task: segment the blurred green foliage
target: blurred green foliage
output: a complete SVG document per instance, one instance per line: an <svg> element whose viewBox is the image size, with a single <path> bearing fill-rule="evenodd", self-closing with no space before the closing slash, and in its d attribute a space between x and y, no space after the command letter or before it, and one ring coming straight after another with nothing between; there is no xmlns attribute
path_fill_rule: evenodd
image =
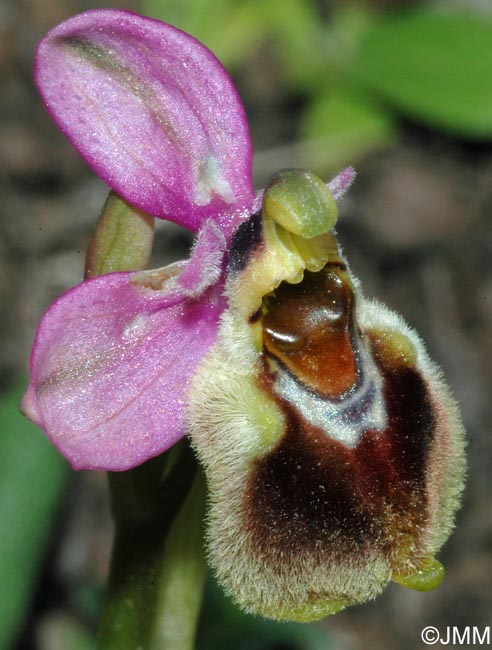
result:
<svg viewBox="0 0 492 650"><path fill-rule="evenodd" d="M67 464L40 431L20 414L18 405L23 389L18 385L0 399L0 437L2 453L0 459L0 645L1 650L9 648L32 601L42 560L45 556L67 476Z"/></svg>
<svg viewBox="0 0 492 650"><path fill-rule="evenodd" d="M368 32L351 66L354 81L383 98L394 108L412 117L438 129L446 130L463 137L492 139L492 21L490 16L480 16L462 12L440 12L422 9L378 21Z"/></svg>
<svg viewBox="0 0 492 650"><path fill-rule="evenodd" d="M398 136L398 118L405 117L432 128L463 138L492 140L492 19L490 15L451 7L437 9L418 3L407 9L378 10L369 2L337 2L323 13L320 9L322 3L311 0L141 0L144 12L189 32L212 49L229 70L239 71L253 61L258 65L258 51L267 45L276 58L275 66L283 92L303 95L303 108L298 132L293 131L294 138L300 134L303 164L325 172L355 159L367 151L390 143Z"/></svg>

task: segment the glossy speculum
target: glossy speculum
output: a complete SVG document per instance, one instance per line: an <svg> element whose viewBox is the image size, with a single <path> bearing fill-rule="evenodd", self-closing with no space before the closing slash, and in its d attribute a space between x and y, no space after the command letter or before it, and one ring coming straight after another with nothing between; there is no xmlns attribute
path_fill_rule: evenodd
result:
<svg viewBox="0 0 492 650"><path fill-rule="evenodd" d="M282 283L275 291L264 298L262 310L263 341L266 354L272 356L304 385L324 397L339 398L357 384L358 374L357 354L354 344L354 310L355 300L352 287L343 264L329 264L319 273L306 271L302 282L296 284Z"/></svg>

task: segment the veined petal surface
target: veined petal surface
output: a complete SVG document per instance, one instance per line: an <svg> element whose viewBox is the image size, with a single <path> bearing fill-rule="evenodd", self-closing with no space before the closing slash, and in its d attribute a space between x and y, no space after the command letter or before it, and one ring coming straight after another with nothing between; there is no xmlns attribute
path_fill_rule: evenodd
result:
<svg viewBox="0 0 492 650"><path fill-rule="evenodd" d="M238 215L251 207L253 196L251 177L252 150L248 127L241 102L229 76L221 64L208 49L190 36L167 24L122 10L101 9L89 11L74 17L51 30L38 47L35 72L36 83L51 114L75 147L99 176L128 202L155 216L172 220L196 232L207 218L213 218L228 231L237 223Z"/></svg>
<svg viewBox="0 0 492 650"><path fill-rule="evenodd" d="M220 284L210 288L198 299L188 299L175 283L183 265L168 266L168 277L162 269L160 280L152 273L114 273L82 283L59 298L46 313L37 332L31 360L31 382L22 405L24 412L42 428L55 445L77 469L125 470L137 465L169 448L184 435L183 407L190 379L199 361L215 341L219 317L224 308Z"/></svg>

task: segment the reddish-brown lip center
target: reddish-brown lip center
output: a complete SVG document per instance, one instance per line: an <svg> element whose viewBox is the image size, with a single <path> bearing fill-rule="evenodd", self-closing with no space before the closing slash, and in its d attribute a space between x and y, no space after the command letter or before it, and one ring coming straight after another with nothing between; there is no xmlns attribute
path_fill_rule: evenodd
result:
<svg viewBox="0 0 492 650"><path fill-rule="evenodd" d="M331 398L338 398L356 384L358 378L357 361L353 343L353 316L354 296L346 271L331 263L318 273L306 271L300 284L283 283L275 291L264 299L262 322L264 347L268 354L279 360L301 383L322 395Z"/></svg>

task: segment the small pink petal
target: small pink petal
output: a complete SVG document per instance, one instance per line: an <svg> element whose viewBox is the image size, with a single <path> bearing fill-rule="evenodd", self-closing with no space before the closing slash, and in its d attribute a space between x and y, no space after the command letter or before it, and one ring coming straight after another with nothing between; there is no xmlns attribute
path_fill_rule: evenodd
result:
<svg viewBox="0 0 492 650"><path fill-rule="evenodd" d="M224 235L218 226L212 221L207 221L199 233L191 254L191 259L186 263L186 267L177 280L177 284L187 297L197 297L209 287L218 282L223 270L223 264L226 248L226 241Z"/></svg>
<svg viewBox="0 0 492 650"><path fill-rule="evenodd" d="M51 30L38 47L35 74L36 82L49 110L59 126L88 163L105 182L130 203L155 216L170 219L195 231L210 217L220 222L237 219L235 213L249 209L253 198L251 175L252 150L248 127L241 102L227 72L211 52L192 37L169 25L122 10L102 9L89 11L74 17Z"/></svg>
<svg viewBox="0 0 492 650"><path fill-rule="evenodd" d="M348 167L343 170L327 184L328 188L333 195L336 200L341 199L351 186L355 179L356 173L353 167Z"/></svg>
<svg viewBox="0 0 492 650"><path fill-rule="evenodd" d="M170 277L157 288L145 282L141 273L115 273L90 280L67 292L50 307L39 326L31 359L31 382L23 402L24 412L41 426L55 445L77 469L125 470L137 465L169 448L184 435L183 410L189 382L198 363L215 340L218 320L224 308L220 285L209 289L198 301L168 296L175 279L173 268Z"/></svg>

